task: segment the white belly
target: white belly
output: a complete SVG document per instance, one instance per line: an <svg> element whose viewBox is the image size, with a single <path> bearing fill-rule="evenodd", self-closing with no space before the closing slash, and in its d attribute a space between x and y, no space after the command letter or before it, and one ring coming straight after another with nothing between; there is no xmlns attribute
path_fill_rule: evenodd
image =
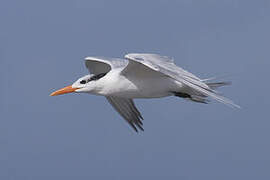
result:
<svg viewBox="0 0 270 180"><path fill-rule="evenodd" d="M153 78L129 78L121 76L116 80L112 80L111 78L110 84L99 93L102 95L123 97L126 98L155 98L164 97L172 95L172 92L175 91L181 87L181 85L170 78L166 76L159 77Z"/></svg>

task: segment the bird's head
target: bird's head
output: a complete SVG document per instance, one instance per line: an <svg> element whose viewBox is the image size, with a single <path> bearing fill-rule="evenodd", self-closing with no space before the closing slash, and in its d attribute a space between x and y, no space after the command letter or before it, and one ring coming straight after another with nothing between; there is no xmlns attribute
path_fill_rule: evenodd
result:
<svg viewBox="0 0 270 180"><path fill-rule="evenodd" d="M92 74L89 74L82 77L77 80L71 85L58 90L50 94L50 96L54 96L64 94L75 92L79 93L82 92L87 93L91 93L95 91L97 87L97 83L96 85L97 80L106 75L105 73L103 74L96 75Z"/></svg>

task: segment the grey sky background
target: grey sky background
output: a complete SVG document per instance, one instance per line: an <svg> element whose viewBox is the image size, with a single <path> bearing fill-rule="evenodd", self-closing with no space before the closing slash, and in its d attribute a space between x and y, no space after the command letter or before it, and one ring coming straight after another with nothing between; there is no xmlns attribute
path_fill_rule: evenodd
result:
<svg viewBox="0 0 270 180"><path fill-rule="evenodd" d="M1 80L0 97L1 114L0 129L0 178L14 180L33 180L114 179L197 179L204 180L228 179L265 180L270 178L270 120L269 116L270 16L270 1L228 0L216 0L194 1L190 0L172 1L159 0L141 1L97 1L77 0L72 1L0 0L0 76ZM203 78L215 76L232 75L226 79L234 81L232 86L222 88L223 93L243 107L239 110L214 102L208 105L196 104L177 98L171 97L160 99L136 100L137 105L144 117L145 132L136 134L112 108L103 97L80 94L73 94L55 97L48 97L52 91L70 84L78 78L88 73L84 65L83 57L99 55L114 57L120 57L133 52L144 52L157 53L174 57L176 64Z"/></svg>

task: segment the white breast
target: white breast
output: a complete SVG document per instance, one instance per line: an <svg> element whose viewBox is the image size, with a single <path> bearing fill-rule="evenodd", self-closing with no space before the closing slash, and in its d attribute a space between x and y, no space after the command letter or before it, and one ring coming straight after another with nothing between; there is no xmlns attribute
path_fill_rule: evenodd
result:
<svg viewBox="0 0 270 180"><path fill-rule="evenodd" d="M129 98L155 98L168 96L172 95L171 91L175 91L175 89L179 88L179 84L176 84L175 81L170 78L166 76L154 77L142 77L136 78L136 76L128 77L120 75L120 70L116 70L109 72L100 82L105 85L99 93L100 95L109 96L115 96Z"/></svg>

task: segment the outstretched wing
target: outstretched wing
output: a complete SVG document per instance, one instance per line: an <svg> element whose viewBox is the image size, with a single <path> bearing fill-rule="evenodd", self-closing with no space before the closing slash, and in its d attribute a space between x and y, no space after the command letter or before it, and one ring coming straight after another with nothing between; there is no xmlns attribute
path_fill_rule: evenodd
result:
<svg viewBox="0 0 270 180"><path fill-rule="evenodd" d="M141 120L143 120L143 118L138 110L135 105L132 99L123 98L117 97L108 96L106 97L109 102L114 108L129 124L136 132L138 132L137 127L141 130L143 131L144 130L142 126L143 124Z"/></svg>
<svg viewBox="0 0 270 180"><path fill-rule="evenodd" d="M120 67L123 67L127 65L128 63L128 61L123 59L114 58L98 57L86 57L85 60L85 64L88 69L90 73L94 74L107 73L112 69Z"/></svg>
<svg viewBox="0 0 270 180"><path fill-rule="evenodd" d="M205 83L197 77L191 73L190 73L179 67L174 64L173 60L165 56L161 56L156 54L128 54L124 57L129 60L129 63L122 72L124 74L131 73L143 65L148 68L154 71L161 73L170 77L182 83L192 89L206 96L212 97L213 98L218 101L228 105L234 106L235 107L241 107L235 104L230 100L220 95L214 90L212 89Z"/></svg>

